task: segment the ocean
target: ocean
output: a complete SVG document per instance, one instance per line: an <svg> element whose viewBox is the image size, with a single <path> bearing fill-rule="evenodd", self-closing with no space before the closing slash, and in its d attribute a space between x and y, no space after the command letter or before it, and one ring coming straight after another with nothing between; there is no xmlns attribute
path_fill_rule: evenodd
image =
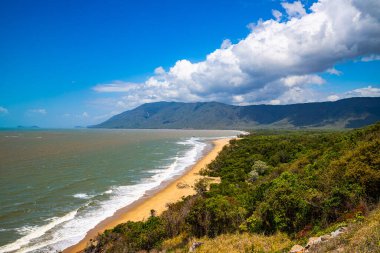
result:
<svg viewBox="0 0 380 253"><path fill-rule="evenodd" d="M106 218L112 216L115 211L130 204L141 197L148 191L159 187L161 183L181 174L201 157L203 153L211 148L211 140L223 137L232 137L238 135L239 131L193 130L108 130L88 129L66 130L6 130L0 131L0 252L52 252L59 251L80 241L90 229Z"/></svg>

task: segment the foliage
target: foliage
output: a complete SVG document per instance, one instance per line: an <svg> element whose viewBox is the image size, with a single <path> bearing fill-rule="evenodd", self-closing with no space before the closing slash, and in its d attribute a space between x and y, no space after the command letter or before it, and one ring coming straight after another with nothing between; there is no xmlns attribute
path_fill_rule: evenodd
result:
<svg viewBox="0 0 380 253"><path fill-rule="evenodd" d="M268 171L269 167L266 163L260 160L256 160L252 166L252 171L256 171L259 175L263 175Z"/></svg>
<svg viewBox="0 0 380 253"><path fill-rule="evenodd" d="M203 179L198 180L195 184L194 187L194 188L197 194L202 196L206 193L208 185L208 184L207 180Z"/></svg>
<svg viewBox="0 0 380 253"><path fill-rule="evenodd" d="M206 236L212 238L228 233L244 232L271 235L278 233L284 233L294 238L306 235L310 231L315 234L338 222L342 222L348 219L362 220L369 208L380 201L380 123L376 124L362 129L343 132L303 131L259 131L239 140L232 140L203 173L221 178L221 184L212 184L207 191L207 182L199 181L195 187L197 194L185 198L179 202L168 205L168 209L159 217L152 217L146 222L122 224L100 236L98 250L110 240L112 245L123 244L132 249L149 249L162 247L161 241L169 242L173 245L182 245L192 237L201 237ZM181 238L175 240L169 238Z"/></svg>
<svg viewBox="0 0 380 253"><path fill-rule="evenodd" d="M210 198L198 198L194 206L186 218L187 223L190 225L190 230L192 234L198 237L203 236L215 237L217 235L224 233L233 232L237 230L239 226L244 220L246 212L244 208L239 206L234 198L225 196L218 195Z"/></svg>
<svg viewBox="0 0 380 253"><path fill-rule="evenodd" d="M132 222L130 221L126 223L120 224L113 229L107 231L98 237L98 243L96 247L92 246L87 248L85 252L106 252L104 251L113 252L135 252L141 249L149 250L155 247L159 246L166 234L162 219L158 217L151 216L147 221L143 222Z"/></svg>

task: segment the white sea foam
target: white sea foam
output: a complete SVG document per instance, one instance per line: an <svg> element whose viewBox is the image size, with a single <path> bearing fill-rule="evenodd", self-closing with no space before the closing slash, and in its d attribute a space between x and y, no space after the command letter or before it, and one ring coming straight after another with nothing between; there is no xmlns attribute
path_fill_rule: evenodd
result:
<svg viewBox="0 0 380 253"><path fill-rule="evenodd" d="M6 232L16 230L14 229L8 229L0 228L0 232Z"/></svg>
<svg viewBox="0 0 380 253"><path fill-rule="evenodd" d="M110 194L114 191L111 189L106 191L105 190L104 194Z"/></svg>
<svg viewBox="0 0 380 253"><path fill-rule="evenodd" d="M81 199L89 199L93 197L93 195L89 195L85 193L76 193L78 194L74 194L73 197Z"/></svg>
<svg viewBox="0 0 380 253"><path fill-rule="evenodd" d="M146 192L159 186L162 182L182 173L187 168L196 162L200 157L207 144L203 142L198 138L192 138L177 143L181 145L191 146L187 151L181 152L174 157L169 165L160 170L154 169L154 175L149 178L145 178L135 185L113 187L104 193L110 194L108 200L102 201L90 201L86 205L59 218L55 218L46 225L35 228L26 235L14 242L0 247L0 252L29 252L33 251L44 252L52 252L62 250L78 242L83 239L87 231L94 227L101 221L113 215L117 210L130 204L143 196ZM90 196L84 193L78 193L73 197L84 198Z"/></svg>
<svg viewBox="0 0 380 253"><path fill-rule="evenodd" d="M33 240L42 236L48 231L60 224L70 220L74 219L75 216L77 212L77 210L75 210L59 218L56 218L52 221L44 226L36 227L29 232L29 233L12 243L0 247L0 252L10 252L14 251L21 252L27 252L33 250L37 248L20 249L24 246L28 244Z"/></svg>
<svg viewBox="0 0 380 253"><path fill-rule="evenodd" d="M39 227L37 226L29 226L28 225L18 228L15 229L17 233L24 236L31 233L37 229Z"/></svg>

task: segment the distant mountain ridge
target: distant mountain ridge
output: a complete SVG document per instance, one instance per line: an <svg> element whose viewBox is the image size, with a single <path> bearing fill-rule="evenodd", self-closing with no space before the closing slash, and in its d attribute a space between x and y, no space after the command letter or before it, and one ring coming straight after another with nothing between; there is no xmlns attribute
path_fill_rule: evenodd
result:
<svg viewBox="0 0 380 253"><path fill-rule="evenodd" d="M243 129L266 128L355 128L360 127L374 123L380 120L380 97L359 97L343 99L333 102L323 102L283 105L259 105L237 106L214 102L183 103L181 102L160 102L144 104L132 110L126 111L114 116L102 123L91 127L92 128L115 128L138 129Z"/></svg>

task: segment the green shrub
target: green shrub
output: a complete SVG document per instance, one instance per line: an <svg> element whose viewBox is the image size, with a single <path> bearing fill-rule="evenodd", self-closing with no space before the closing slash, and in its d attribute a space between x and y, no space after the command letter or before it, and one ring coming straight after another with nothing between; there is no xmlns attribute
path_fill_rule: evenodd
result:
<svg viewBox="0 0 380 253"><path fill-rule="evenodd" d="M190 225L191 233L198 237L205 236L214 237L217 235L224 233L232 232L237 230L240 224L244 221L246 212L244 208L238 206L236 200L233 198L219 195L208 199L198 198L194 206L186 218L187 223Z"/></svg>

